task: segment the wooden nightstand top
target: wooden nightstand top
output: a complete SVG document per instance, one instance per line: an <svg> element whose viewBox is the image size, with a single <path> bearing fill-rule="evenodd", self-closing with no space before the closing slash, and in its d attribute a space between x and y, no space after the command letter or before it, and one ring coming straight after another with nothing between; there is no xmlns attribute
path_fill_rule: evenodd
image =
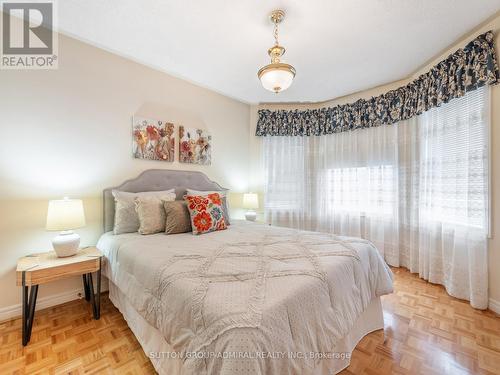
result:
<svg viewBox="0 0 500 375"><path fill-rule="evenodd" d="M24 285L28 286L41 284L57 280L76 275L80 275L95 272L100 269L100 259L103 255L96 247L90 247L79 250L76 255L70 257L58 258L54 251L32 254L19 259L17 265L17 286L23 285L23 272L24 274Z"/></svg>

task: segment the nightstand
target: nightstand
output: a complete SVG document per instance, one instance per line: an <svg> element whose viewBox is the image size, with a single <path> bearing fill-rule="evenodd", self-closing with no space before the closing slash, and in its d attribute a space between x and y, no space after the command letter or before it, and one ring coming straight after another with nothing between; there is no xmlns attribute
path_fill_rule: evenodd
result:
<svg viewBox="0 0 500 375"><path fill-rule="evenodd" d="M54 251L32 254L19 259L17 265L17 285L22 287L22 342L25 347L30 340L35 310L38 288L40 284L61 280L71 276L82 275L85 295L85 299L92 302L94 320L100 319L100 298L102 254L96 247L90 247L79 250L76 255L59 259ZM94 293L92 273L96 272L97 291ZM28 294L28 287L31 288Z"/></svg>

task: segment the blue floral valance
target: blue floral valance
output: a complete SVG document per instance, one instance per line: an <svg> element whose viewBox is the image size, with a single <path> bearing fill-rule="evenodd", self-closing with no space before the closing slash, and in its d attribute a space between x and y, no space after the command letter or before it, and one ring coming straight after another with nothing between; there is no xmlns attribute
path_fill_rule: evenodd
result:
<svg viewBox="0 0 500 375"><path fill-rule="evenodd" d="M299 136L322 135L369 127L392 124L418 115L434 107L438 106L486 84L496 84L500 79L499 70L495 52L493 33L489 31L481 35L439 63L430 70L405 86L367 100L361 99L353 103L324 108L309 110L259 110L258 122L256 132L256 136Z"/></svg>

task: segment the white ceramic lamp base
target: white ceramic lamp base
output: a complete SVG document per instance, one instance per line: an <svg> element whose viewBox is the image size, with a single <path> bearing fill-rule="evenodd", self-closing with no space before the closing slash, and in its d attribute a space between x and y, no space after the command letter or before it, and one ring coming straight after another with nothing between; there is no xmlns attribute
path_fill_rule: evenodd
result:
<svg viewBox="0 0 500 375"><path fill-rule="evenodd" d="M253 210L248 210L245 214L245 216L246 220L251 221L255 221L257 216L256 212Z"/></svg>
<svg viewBox="0 0 500 375"><path fill-rule="evenodd" d="M80 236L72 231L63 231L57 236L52 240L52 244L55 251L58 257L66 257L71 256L76 254L79 248L80 240Z"/></svg>

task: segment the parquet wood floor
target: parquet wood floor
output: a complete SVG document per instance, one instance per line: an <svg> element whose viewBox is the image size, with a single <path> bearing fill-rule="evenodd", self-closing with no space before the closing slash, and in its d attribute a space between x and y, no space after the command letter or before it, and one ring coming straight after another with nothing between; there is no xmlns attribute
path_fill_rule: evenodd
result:
<svg viewBox="0 0 500 375"><path fill-rule="evenodd" d="M454 375L469 374L500 374L500 317L492 312L475 310L466 302L448 296L443 287L427 283L403 269L395 269L395 291L392 295L383 297L385 332L380 331L367 335L356 347L349 368L343 371L342 375L417 374L450 374ZM37 311L30 344L23 348L21 344L21 319L16 319L0 323L0 374L154 374L154 369L121 315L104 293L102 301L101 319L97 322L91 319L90 305L83 301L75 301L45 310Z"/></svg>
<svg viewBox="0 0 500 375"><path fill-rule="evenodd" d="M382 298L384 313L384 332L380 331L372 333L363 338L353 353L350 366L340 374L362 374L366 375L385 374L414 374L431 375L500 374L500 316L490 311L475 310L465 301L450 297L442 286L431 284L404 269L392 268L395 275L394 293Z"/></svg>

